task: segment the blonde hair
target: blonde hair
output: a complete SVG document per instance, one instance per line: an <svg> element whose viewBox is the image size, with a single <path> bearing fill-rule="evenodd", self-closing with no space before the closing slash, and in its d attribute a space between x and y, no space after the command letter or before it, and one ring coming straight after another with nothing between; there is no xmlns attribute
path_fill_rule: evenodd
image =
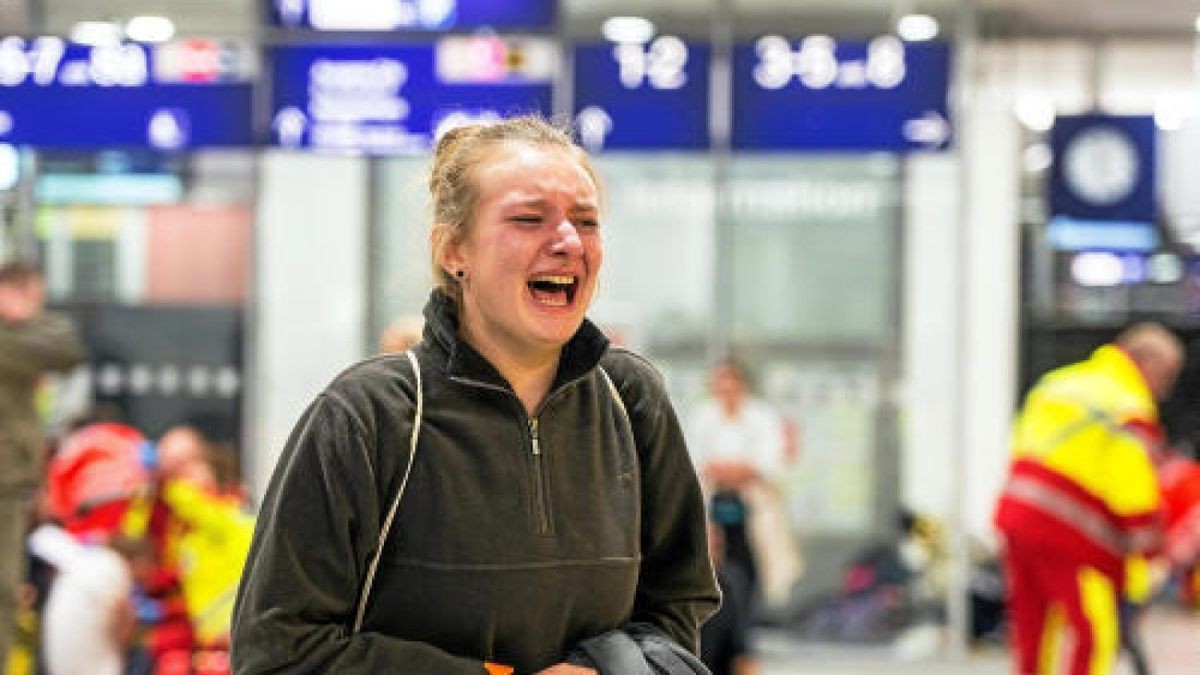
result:
<svg viewBox="0 0 1200 675"><path fill-rule="evenodd" d="M433 223L431 234L431 262L434 284L461 306L462 293L458 280L440 265L446 247L465 240L475 217L479 199L475 170L489 160L489 154L500 145L507 143L521 143L566 151L579 163L599 191L601 183L589 157L574 141L568 129L535 115L526 115L491 123L465 125L447 131L436 144L428 184Z"/></svg>

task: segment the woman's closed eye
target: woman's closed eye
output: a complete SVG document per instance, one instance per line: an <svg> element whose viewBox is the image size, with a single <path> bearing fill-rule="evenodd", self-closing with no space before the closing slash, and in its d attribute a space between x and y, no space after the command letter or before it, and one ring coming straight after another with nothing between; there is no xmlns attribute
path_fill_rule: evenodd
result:
<svg viewBox="0 0 1200 675"><path fill-rule="evenodd" d="M541 215L533 214L524 214L522 215L513 216L510 220L518 224L527 226L534 225L539 225L542 223L543 219Z"/></svg>

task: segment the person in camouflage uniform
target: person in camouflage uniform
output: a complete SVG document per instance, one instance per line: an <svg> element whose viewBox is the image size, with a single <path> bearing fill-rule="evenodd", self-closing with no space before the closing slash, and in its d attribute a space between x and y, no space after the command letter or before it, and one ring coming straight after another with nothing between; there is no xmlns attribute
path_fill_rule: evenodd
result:
<svg viewBox="0 0 1200 675"><path fill-rule="evenodd" d="M44 281L38 269L26 261L13 260L0 266L0 670L6 662L14 627L17 589L21 579L25 549L23 542L27 527L27 501L42 479L43 440L41 423L35 405L35 395L44 373L69 369L83 360L84 351L81 343L67 317L44 311Z"/></svg>

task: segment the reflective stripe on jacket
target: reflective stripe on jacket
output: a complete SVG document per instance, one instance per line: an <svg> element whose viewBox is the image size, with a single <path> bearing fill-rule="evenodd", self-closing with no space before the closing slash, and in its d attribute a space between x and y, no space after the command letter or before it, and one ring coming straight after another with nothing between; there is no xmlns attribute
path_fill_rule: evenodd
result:
<svg viewBox="0 0 1200 675"><path fill-rule="evenodd" d="M1088 360L1051 371L1029 393L1013 432L1013 466L1001 497L995 524L1007 535L1039 540L1051 550L1070 555L1119 577L1126 555L1155 552L1161 545L1160 494L1147 446L1160 436L1155 402L1135 364L1115 345L1098 348Z"/></svg>

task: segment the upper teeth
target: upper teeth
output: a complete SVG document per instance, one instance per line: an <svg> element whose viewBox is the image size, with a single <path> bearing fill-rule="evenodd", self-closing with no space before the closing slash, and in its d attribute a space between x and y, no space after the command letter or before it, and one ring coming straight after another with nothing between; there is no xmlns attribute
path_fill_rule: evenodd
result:
<svg viewBox="0 0 1200 675"><path fill-rule="evenodd" d="M537 282L543 282L561 285L569 285L575 282L575 277L568 275L541 275L533 278L532 281Z"/></svg>

